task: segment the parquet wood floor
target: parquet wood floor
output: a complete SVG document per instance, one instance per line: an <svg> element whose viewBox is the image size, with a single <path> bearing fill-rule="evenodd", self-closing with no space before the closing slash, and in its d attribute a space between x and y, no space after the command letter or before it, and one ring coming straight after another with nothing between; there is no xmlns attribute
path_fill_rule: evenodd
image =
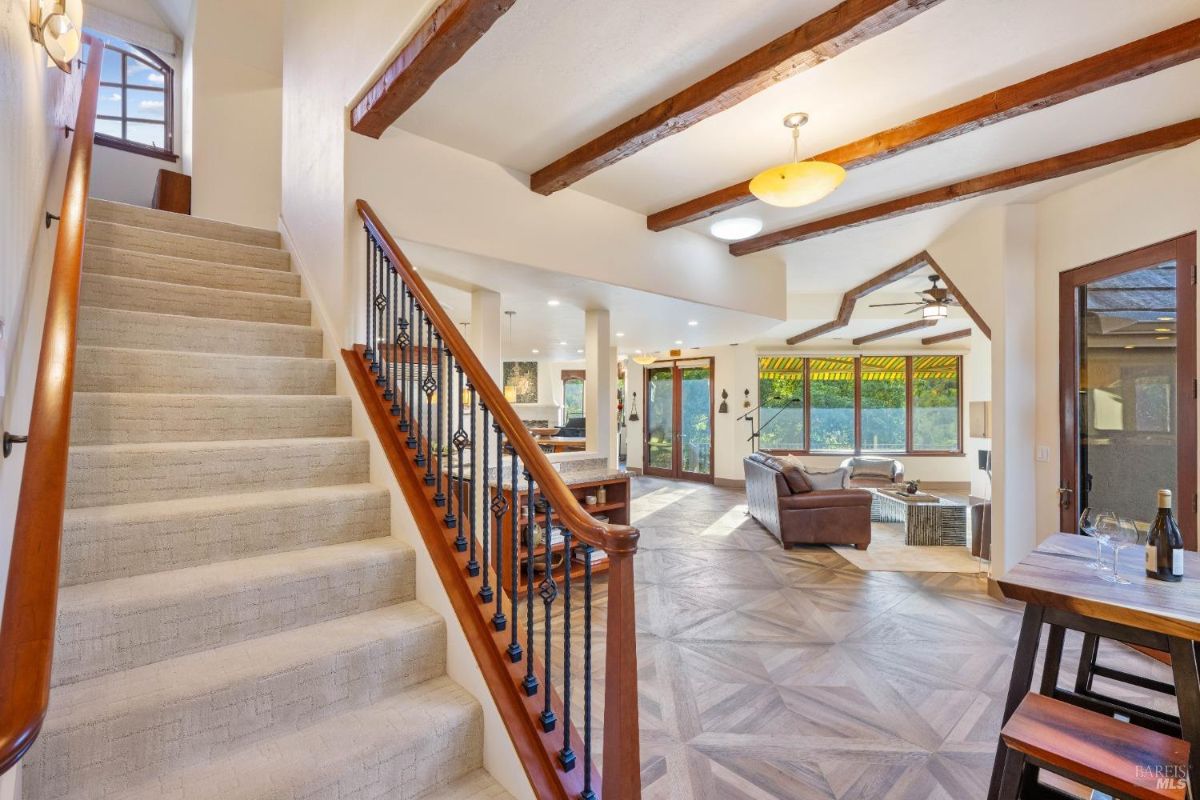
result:
<svg viewBox="0 0 1200 800"><path fill-rule="evenodd" d="M634 479L633 521L643 533L636 565L642 774L645 800L975 800L986 792L1020 618L1020 606L990 599L982 577L948 573L861 572L826 546L785 551L745 511L742 491L645 477ZM1170 680L1161 666L1122 648L1105 645L1105 661ZM1079 642L1069 637L1062 682L1072 684ZM596 593L597 659L603 656L603 588ZM582 724L579 679L572 700L576 725ZM578 637L572 655L576 677L583 673ZM596 682L595 719L602 719L602 683ZM555 649L562 645L560 619L555 626ZM578 598L572 625L582 626ZM1135 698L1134 692L1113 688L1112 693Z"/></svg>

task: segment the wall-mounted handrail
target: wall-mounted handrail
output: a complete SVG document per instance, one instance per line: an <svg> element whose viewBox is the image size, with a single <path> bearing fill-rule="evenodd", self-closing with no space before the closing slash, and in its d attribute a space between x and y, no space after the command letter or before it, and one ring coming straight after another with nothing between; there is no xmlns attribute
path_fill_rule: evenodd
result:
<svg viewBox="0 0 1200 800"><path fill-rule="evenodd" d="M65 501L82 255L97 103L104 43L86 35L89 52L74 128L74 135L67 169L31 413L0 632L0 774L14 766L34 742L42 726L49 699L59 577L60 547Z"/></svg>
<svg viewBox="0 0 1200 800"><path fill-rule="evenodd" d="M398 476L437 566L538 798L604 798L631 800L641 797L633 565L639 533L631 526L601 522L588 513L547 458L463 336L366 201L356 201L367 234L366 345L343 354ZM598 787L592 782L591 705L592 661L593 556L603 556L607 573L604 646L603 766ZM562 533L565 569L552 564L555 546L533 546L541 524ZM571 674L582 679L584 734L578 736L571 718ZM571 659L571 643L582 626L583 669ZM539 626L534 615L534 595L544 608ZM575 556L586 564L573 579ZM496 520L489 551L489 521ZM572 605L582 593L583 609ZM565 653L552 649L552 636Z"/></svg>

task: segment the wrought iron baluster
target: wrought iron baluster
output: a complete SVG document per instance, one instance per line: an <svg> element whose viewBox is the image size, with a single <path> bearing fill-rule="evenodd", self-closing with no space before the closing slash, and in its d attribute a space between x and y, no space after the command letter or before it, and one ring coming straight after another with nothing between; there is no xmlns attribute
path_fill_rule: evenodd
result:
<svg viewBox="0 0 1200 800"><path fill-rule="evenodd" d="M511 639L508 649L510 660L514 662L520 661L523 653L518 637L517 621L518 617L519 557L519 519L521 511L519 496L519 483L516 450L510 445L506 448L510 454L511 469L510 492L511 499L510 526L510 563L511 571L510 614L513 624L511 628Z"/></svg>
<svg viewBox="0 0 1200 800"><path fill-rule="evenodd" d="M365 317L364 322L365 327L364 336L364 359L373 364L374 355L371 325L371 313L374 292L372 282L375 245L373 238L368 228L364 224L364 230L366 234L366 256L365 260L366 272L364 279L364 283L366 291Z"/></svg>
<svg viewBox="0 0 1200 800"><path fill-rule="evenodd" d="M375 333L374 340L376 356L374 367L376 375L376 385L381 386L386 386L386 316L385 311L387 303L386 288L386 259L381 248L377 246L376 266L375 270L376 292L374 307L375 323Z"/></svg>
<svg viewBox="0 0 1200 800"><path fill-rule="evenodd" d="M419 404L417 398L417 388L420 378L419 359L419 324L417 320L415 298L405 286L408 297L408 324L406 328L406 338L408 353L406 360L407 373L405 384L406 401L401 426L407 431L406 446L410 449L416 448L419 429Z"/></svg>
<svg viewBox="0 0 1200 800"><path fill-rule="evenodd" d="M409 361L411 349L410 345L409 324L411 305L410 295L406 284L401 281L400 286L400 315L398 341L400 356L397 391L399 395L400 407L400 419L398 423L399 430L407 432L409 428L409 384L411 372Z"/></svg>
<svg viewBox="0 0 1200 800"><path fill-rule="evenodd" d="M493 626L498 631L502 631L508 626L503 607L504 595L504 534L503 525L505 512L511 505L504 495L503 454L504 450L502 429L498 423L493 423L492 428L495 435L496 457L496 493L491 503L491 507L495 523L495 558L496 572L495 611L493 615Z"/></svg>
<svg viewBox="0 0 1200 800"><path fill-rule="evenodd" d="M537 523L533 479L529 471L525 469L527 518L526 527L526 564L527 568L526 601L526 621L527 625L526 649L528 653L526 674L522 684L528 696L536 694L538 687L538 680L534 673L533 657L534 653L534 620L533 599L535 582L536 555L534 551L534 530ZM542 545L548 547L548 541Z"/></svg>
<svg viewBox="0 0 1200 800"><path fill-rule="evenodd" d="M448 380L453 397L448 400L447 413L447 430L448 442L453 445L454 451L448 451L448 469L455 469L455 456L457 456L457 480L448 479L447 491L450 498L447 504L446 525L456 527L455 549L459 552L466 552L467 544L464 534L464 498L462 494L462 478L464 451L467 436L463 426L463 385L461 365L454 363L451 369L452 358L448 348L446 352ZM452 506L457 506L456 515ZM454 495L457 484L457 496Z"/></svg>
<svg viewBox="0 0 1200 800"><path fill-rule="evenodd" d="M428 376L426 378L426 473L423 478L426 485L433 485L435 472L434 459L434 447L437 452L436 472L440 477L441 443L441 387L440 344L435 342L432 320L425 314L426 356ZM435 493L434 502L439 506L445 501ZM436 396L437 420L434 419L434 400Z"/></svg>
<svg viewBox="0 0 1200 800"><path fill-rule="evenodd" d="M478 427L473 423L472 427L482 440L482 470L477 469L476 448L472 447L472 480L479 487L477 494L483 500L483 507L480 514L482 555L482 584L479 594L480 600L485 604L493 601L493 591L490 585L490 572L492 568L491 554L489 549L490 483L488 474L489 460L489 420L490 414L486 406L481 401L477 406L481 414ZM475 516L474 492L471 519L474 528ZM476 394L472 385L472 399L475 400Z"/></svg>
<svg viewBox="0 0 1200 800"><path fill-rule="evenodd" d="M415 462L418 466L426 464L425 446L429 440L428 417L428 395L432 378L425 363L426 353L424 311L420 304L416 302L415 307L417 314L415 318L417 343L415 367L417 383L413 390L416 410L416 434L414 444L417 450ZM422 403L422 394L426 402Z"/></svg>
<svg viewBox="0 0 1200 800"><path fill-rule="evenodd" d="M558 588L552 572L553 564L553 508L548 499L539 505L544 509L545 516L543 545L545 552L544 566L545 574L538 587L538 593L543 602L544 620L544 667L543 688L544 706L540 719L544 732L554 731L556 718L551 705L552 683L551 669L552 657L552 606L558 594Z"/></svg>
<svg viewBox="0 0 1200 800"><path fill-rule="evenodd" d="M466 386L464 398L469 398L469 408L470 436L466 438L466 442L470 447L471 491L469 496L463 494L462 481L462 453L460 447L460 504L459 508L460 524L463 513L463 502L467 503L467 537L469 544L468 574L473 577L478 576L480 572L480 565L477 559L477 546L475 525L476 515L476 493L474 489L479 478L477 467L476 449L474 439L476 434L475 389L469 381ZM463 411L460 406L460 431L464 431L462 420ZM463 373L460 366L458 372L461 386ZM484 561L486 565L486 552Z"/></svg>
<svg viewBox="0 0 1200 800"><path fill-rule="evenodd" d="M583 674L584 682L584 734L583 789L580 800L595 800L595 794L591 786L592 738L592 567L591 559L594 548L587 544L583 550L585 554L584 571L584 630L583 634L584 660Z"/></svg>
<svg viewBox="0 0 1200 800"><path fill-rule="evenodd" d="M385 397L393 402L390 409L391 416L399 416L400 410L398 391L399 347L399 315L400 311L397 290L398 269L389 260L389 268L390 286L387 317L389 325L389 336L388 340L390 356L389 384L385 392Z"/></svg>
<svg viewBox="0 0 1200 800"><path fill-rule="evenodd" d="M564 650L563 661L563 745L559 753L559 763L566 772L574 769L576 758L570 742L571 724L571 629L572 599L571 594L572 552L572 532L564 526L563 530L565 562L563 582L563 646ZM549 695L547 691L547 705Z"/></svg>

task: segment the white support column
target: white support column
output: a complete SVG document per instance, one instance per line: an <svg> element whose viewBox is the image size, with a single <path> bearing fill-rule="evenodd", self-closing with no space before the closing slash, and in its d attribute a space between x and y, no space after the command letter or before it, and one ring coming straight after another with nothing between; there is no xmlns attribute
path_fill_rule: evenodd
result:
<svg viewBox="0 0 1200 800"><path fill-rule="evenodd" d="M498 386L502 384L502 357L503 319L500 293L485 289L475 289L471 295L471 322L468 339L469 345Z"/></svg>
<svg viewBox="0 0 1200 800"><path fill-rule="evenodd" d="M615 431L615 369L615 358L612 354L610 313L607 309L585 311L585 408L587 421L586 440L586 449L609 458L610 464L616 465L617 457L613 443Z"/></svg>

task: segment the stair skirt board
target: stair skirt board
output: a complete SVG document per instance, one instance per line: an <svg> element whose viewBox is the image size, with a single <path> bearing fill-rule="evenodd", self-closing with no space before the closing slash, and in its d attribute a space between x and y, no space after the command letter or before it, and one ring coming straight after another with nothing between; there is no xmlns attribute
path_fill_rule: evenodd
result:
<svg viewBox="0 0 1200 800"><path fill-rule="evenodd" d="M446 677L446 622L415 599L416 552L391 533L391 494L369 482L369 443L351 437L351 398L336 395L334 363L321 357L323 344L278 233L104 201L92 201L86 235L55 649L50 707L40 737L23 762L25 800L368 800L512 800L483 768L482 712L478 702Z"/></svg>

